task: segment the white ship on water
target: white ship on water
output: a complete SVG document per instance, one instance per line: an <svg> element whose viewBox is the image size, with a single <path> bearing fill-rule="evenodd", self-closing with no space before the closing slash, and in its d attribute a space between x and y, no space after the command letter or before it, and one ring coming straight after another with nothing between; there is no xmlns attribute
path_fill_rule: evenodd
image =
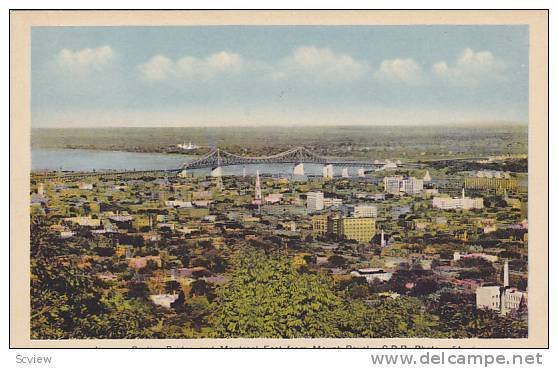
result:
<svg viewBox="0 0 558 368"><path fill-rule="evenodd" d="M184 150L193 150L199 148L199 146L195 144L194 144L190 141L187 145L185 142L182 144L177 144L177 147Z"/></svg>

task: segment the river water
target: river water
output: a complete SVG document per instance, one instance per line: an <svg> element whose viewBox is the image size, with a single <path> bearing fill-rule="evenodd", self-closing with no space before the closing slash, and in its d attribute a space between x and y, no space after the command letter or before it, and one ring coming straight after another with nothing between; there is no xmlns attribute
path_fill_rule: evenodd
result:
<svg viewBox="0 0 558 368"><path fill-rule="evenodd" d="M193 156L174 154L149 153L76 149L51 149L33 148L31 152L32 160L32 170L56 170L73 171L128 170L139 170L170 169L179 167L183 163L192 160Z"/></svg>
<svg viewBox="0 0 558 368"><path fill-rule="evenodd" d="M179 168L183 163L195 160L196 156L176 154L150 153L77 149L56 149L32 148L32 170L90 171L121 170L158 170ZM242 175L245 169L248 175L254 174L257 170L263 174L291 174L294 166L293 164L267 164L264 165L230 166L222 168L223 175ZM323 166L314 164L304 164L304 170L306 175L322 175ZM358 168L348 168L350 176L356 175ZM334 167L334 175L341 175L341 167ZM209 170L195 170L196 173L209 173Z"/></svg>

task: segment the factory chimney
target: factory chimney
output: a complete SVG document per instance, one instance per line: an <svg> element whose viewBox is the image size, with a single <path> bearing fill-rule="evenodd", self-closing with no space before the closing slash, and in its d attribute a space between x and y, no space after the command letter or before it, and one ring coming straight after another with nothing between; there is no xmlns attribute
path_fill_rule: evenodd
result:
<svg viewBox="0 0 558 368"><path fill-rule="evenodd" d="M506 287L504 288L509 287L509 265L507 259L504 264L504 269L503 282L503 286Z"/></svg>

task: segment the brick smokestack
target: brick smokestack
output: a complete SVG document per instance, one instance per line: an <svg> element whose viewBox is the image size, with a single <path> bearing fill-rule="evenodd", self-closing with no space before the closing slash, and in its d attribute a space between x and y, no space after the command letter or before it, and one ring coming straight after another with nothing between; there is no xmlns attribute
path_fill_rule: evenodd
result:
<svg viewBox="0 0 558 368"><path fill-rule="evenodd" d="M504 264L504 268L503 285L505 287L509 287L509 265L507 259Z"/></svg>

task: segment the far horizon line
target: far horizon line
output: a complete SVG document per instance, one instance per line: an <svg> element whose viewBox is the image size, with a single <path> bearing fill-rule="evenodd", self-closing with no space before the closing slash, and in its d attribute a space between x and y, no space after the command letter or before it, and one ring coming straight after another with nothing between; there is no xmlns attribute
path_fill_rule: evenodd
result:
<svg viewBox="0 0 558 368"><path fill-rule="evenodd" d="M494 121L490 122L470 122L448 123L421 123L417 124L409 123L377 124L315 124L272 124L268 125L246 124L239 124L229 125L225 124L195 125L162 125L158 126L150 125L113 125L91 126L57 126L35 127L31 126L31 130L40 129L120 129L118 128L155 129L198 128L241 128L245 127L256 128L295 128L299 127L304 128L339 128L362 127L453 127L476 127L483 126L487 127L504 126L529 126L528 122Z"/></svg>

